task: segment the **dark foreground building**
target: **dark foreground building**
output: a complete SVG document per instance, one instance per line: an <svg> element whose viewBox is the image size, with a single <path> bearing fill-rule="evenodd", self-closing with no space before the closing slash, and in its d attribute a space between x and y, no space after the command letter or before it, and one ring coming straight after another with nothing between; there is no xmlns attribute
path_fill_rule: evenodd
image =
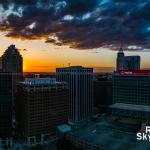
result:
<svg viewBox="0 0 150 150"><path fill-rule="evenodd" d="M12 106L13 98L12 81L12 74L10 73L4 73L0 72L0 146L12 146Z"/></svg>
<svg viewBox="0 0 150 150"><path fill-rule="evenodd" d="M32 144L39 143L43 144L46 140L47 141L50 136L56 134L56 128L58 125L66 123L68 121L69 101L69 96L68 87L66 83L64 82L56 82L56 80L55 79L47 78L36 79L32 78L33 79L27 79L19 85L16 103L16 111L17 131L18 135L22 137L26 140L27 143Z"/></svg>

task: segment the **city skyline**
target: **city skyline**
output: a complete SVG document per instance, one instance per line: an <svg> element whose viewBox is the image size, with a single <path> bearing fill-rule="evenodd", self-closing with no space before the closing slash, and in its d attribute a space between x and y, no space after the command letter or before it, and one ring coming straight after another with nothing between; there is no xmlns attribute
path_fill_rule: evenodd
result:
<svg viewBox="0 0 150 150"><path fill-rule="evenodd" d="M149 9L150 3L146 0L138 0L133 2L120 0L89 0L88 2L85 0L79 0L75 1L71 0L43 0L45 1L39 0L38 1L32 0L27 1L9 0L1 1L0 6L0 39L1 37L0 46L0 56L6 50L9 45L15 44L17 48L21 49L21 53L24 58L24 72L54 72L57 67L69 66L67 64L76 65L81 65L87 67L95 67L94 72L109 72L115 70L116 53L120 46L127 50L126 55L140 55L142 63L140 68L150 68L149 61L149 37L150 28L149 15Z"/></svg>
<svg viewBox="0 0 150 150"><path fill-rule="evenodd" d="M0 0L0 150L87 150L150 150L150 88L150 0Z"/></svg>
<svg viewBox="0 0 150 150"><path fill-rule="evenodd" d="M106 48L100 48L84 50L79 50L70 48L67 46L59 46L49 45L45 43L40 40L29 41L27 40L23 40L17 39L19 40L8 38L3 36L2 41L0 41L0 57L8 47L9 46L13 43L17 46L15 47L18 48L24 59L24 63L23 70L25 72L55 72L55 68L60 67L64 67L69 65L73 65L76 66L81 65L87 67L92 67L94 68L94 72L112 72L115 70L116 64L116 56L118 51L116 49L116 51ZM126 55L137 55L141 56L141 68L144 69L148 69L150 68L149 61L149 52L147 51L124 51ZM44 45L43 47L41 46Z"/></svg>

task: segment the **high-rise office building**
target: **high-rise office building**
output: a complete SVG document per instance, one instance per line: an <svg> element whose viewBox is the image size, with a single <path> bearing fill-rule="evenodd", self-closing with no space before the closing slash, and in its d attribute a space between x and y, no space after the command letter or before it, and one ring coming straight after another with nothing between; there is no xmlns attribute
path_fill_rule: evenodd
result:
<svg viewBox="0 0 150 150"><path fill-rule="evenodd" d="M1 68L3 72L8 72L13 73L13 88L14 92L16 92L18 81L19 83L22 79L23 73L23 59L19 52L19 50L14 46L16 45L10 45L8 48L1 57L0 60Z"/></svg>
<svg viewBox="0 0 150 150"><path fill-rule="evenodd" d="M140 70L140 56L125 56L122 48L120 48L119 53L118 51L117 58L116 69L117 71L122 70Z"/></svg>
<svg viewBox="0 0 150 150"><path fill-rule="evenodd" d="M16 102L16 116L17 130L17 134L24 139L27 143L31 144L40 143L44 143L49 137L50 136L56 133L56 129L57 125L63 124L67 122L68 121L69 101L69 95L68 86L66 82L56 82L56 79L52 78L29 78L22 82L20 83L18 87L17 98L15 104Z"/></svg>
<svg viewBox="0 0 150 150"><path fill-rule="evenodd" d="M113 105L111 106L112 108L113 115L123 117L130 118L138 120L150 120L150 70L140 70L136 71L122 71L118 74L115 74L113 77Z"/></svg>
<svg viewBox="0 0 150 150"><path fill-rule="evenodd" d="M81 66L70 66L72 67L61 68L57 68L56 71L56 76L58 81L65 81L68 83L70 91L70 109L69 118L69 122L73 124L77 124L81 123L90 118L93 112L93 68L85 68Z"/></svg>
<svg viewBox="0 0 150 150"><path fill-rule="evenodd" d="M13 98L12 81L12 74L10 73L6 73L0 72L0 146L12 146L12 104Z"/></svg>

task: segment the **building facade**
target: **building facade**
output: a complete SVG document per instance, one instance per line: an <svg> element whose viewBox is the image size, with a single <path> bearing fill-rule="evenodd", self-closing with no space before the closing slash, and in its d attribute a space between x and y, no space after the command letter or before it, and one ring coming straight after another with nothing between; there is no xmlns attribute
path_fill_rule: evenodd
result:
<svg viewBox="0 0 150 150"><path fill-rule="evenodd" d="M0 72L0 146L6 146L11 147L13 142L12 141L12 106L13 98L12 81L12 74L8 73L6 73Z"/></svg>
<svg viewBox="0 0 150 150"><path fill-rule="evenodd" d="M86 68L79 66L73 66L71 67L61 68L57 68L56 71L56 76L58 81L66 81L68 84L70 91L70 105L69 122L72 124L79 124L87 120L92 116L93 112L93 68Z"/></svg>
<svg viewBox="0 0 150 150"><path fill-rule="evenodd" d="M140 70L140 56L125 56L122 48L121 47L117 55L117 60L116 69L117 71L124 70Z"/></svg>
<svg viewBox="0 0 150 150"><path fill-rule="evenodd" d="M57 83L55 79L47 78L41 78L39 79L34 78L30 79L27 79L18 86L18 91L16 103L16 113L17 131L18 135L24 138L25 141L30 144L41 143L43 144L46 140L47 141L50 136L55 135L56 131L56 128L58 125L66 123L68 121L69 101L69 93L67 84L64 82L58 82Z"/></svg>
<svg viewBox="0 0 150 150"><path fill-rule="evenodd" d="M150 70L141 70L137 71L122 71L118 74L115 74L113 77L113 105L111 106L113 109L113 114L117 116L122 116L139 120L150 120Z"/></svg>

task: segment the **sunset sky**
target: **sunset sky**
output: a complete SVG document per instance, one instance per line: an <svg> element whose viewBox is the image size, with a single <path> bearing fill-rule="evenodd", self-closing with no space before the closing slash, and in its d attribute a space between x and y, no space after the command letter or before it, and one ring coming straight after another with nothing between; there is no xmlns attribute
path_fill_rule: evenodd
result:
<svg viewBox="0 0 150 150"><path fill-rule="evenodd" d="M150 47L150 15L149 11L150 7L150 2L147 0L133 0L132 2L127 0L60 0L17 0L0 0L0 55L5 51L10 44L15 44L23 56L24 60L24 71L28 71L33 72L37 71L44 72L54 72L56 67L68 66L69 62L72 65L81 65L95 68L95 71L113 71L115 67L117 50L120 46L124 47L126 55L141 55L141 64L142 68L150 68L150 63L149 61L150 55L149 51Z"/></svg>

